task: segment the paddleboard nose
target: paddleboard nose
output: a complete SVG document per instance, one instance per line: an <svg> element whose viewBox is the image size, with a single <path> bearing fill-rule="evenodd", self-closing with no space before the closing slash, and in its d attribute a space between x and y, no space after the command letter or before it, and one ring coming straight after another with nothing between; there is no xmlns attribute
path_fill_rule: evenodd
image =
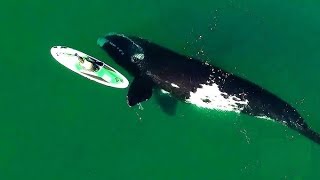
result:
<svg viewBox="0 0 320 180"><path fill-rule="evenodd" d="M50 50L51 55L55 57L57 56L58 48L57 46L53 46Z"/></svg>

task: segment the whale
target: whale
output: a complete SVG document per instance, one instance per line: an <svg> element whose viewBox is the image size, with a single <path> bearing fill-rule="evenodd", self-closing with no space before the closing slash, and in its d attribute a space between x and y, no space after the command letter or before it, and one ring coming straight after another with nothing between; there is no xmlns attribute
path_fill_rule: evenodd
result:
<svg viewBox="0 0 320 180"><path fill-rule="evenodd" d="M170 97L182 102L192 104L205 109L227 112L234 112L251 116L262 119L269 119L280 123L294 130L317 144L320 144L320 134L314 131L294 107L270 91L250 81L200 59L184 55L162 46L145 38L117 33L110 33L98 38L97 43L110 58L117 64L126 70L133 78L128 89L127 98L127 104L131 107L150 99L155 89L160 89L164 92L168 93Z"/></svg>

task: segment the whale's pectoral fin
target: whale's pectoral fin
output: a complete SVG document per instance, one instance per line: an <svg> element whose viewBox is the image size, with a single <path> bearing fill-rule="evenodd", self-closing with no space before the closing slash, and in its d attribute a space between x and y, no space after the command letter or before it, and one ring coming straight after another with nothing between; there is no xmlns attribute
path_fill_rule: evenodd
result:
<svg viewBox="0 0 320 180"><path fill-rule="evenodd" d="M174 115L176 114L177 104L178 106L178 101L174 98L166 94L161 93L159 89L154 95L155 95L155 98L159 104L162 111L169 115Z"/></svg>
<svg viewBox="0 0 320 180"><path fill-rule="evenodd" d="M134 106L151 98L153 89L153 82L143 77L136 77L130 85L127 97L127 102L129 106Z"/></svg>

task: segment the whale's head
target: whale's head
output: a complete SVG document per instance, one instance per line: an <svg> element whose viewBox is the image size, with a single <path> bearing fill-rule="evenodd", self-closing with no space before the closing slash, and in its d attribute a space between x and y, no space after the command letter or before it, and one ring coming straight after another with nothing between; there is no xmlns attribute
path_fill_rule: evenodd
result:
<svg viewBox="0 0 320 180"><path fill-rule="evenodd" d="M98 39L97 44L108 53L108 54L117 64L121 66L133 75L139 74L141 68L143 64L145 56L144 51L144 50L138 42L138 41L132 39L132 38L125 36L121 34L110 33Z"/></svg>

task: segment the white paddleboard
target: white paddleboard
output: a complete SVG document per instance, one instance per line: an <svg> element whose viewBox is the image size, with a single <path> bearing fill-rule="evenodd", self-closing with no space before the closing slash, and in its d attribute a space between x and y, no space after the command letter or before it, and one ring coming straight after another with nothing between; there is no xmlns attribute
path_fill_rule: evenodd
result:
<svg viewBox="0 0 320 180"><path fill-rule="evenodd" d="M80 75L94 81L104 85L116 88L124 88L128 87L129 83L126 77L125 77L120 73L110 66L103 62L91 56L77 50L64 46L55 46L51 48L51 55L61 64Z"/></svg>

